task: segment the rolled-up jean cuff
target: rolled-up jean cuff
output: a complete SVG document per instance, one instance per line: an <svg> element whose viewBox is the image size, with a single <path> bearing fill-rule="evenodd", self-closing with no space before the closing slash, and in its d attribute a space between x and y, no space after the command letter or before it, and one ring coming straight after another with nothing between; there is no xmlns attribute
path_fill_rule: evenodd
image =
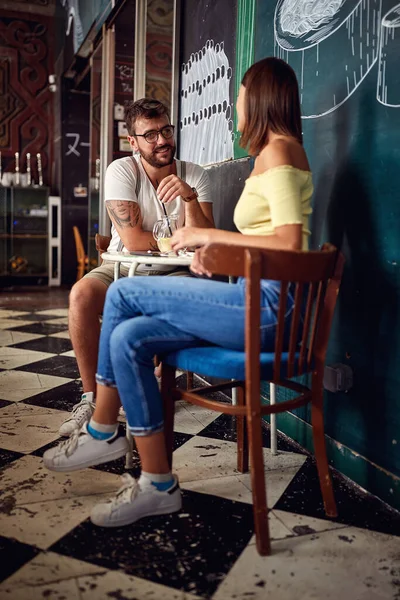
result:
<svg viewBox="0 0 400 600"><path fill-rule="evenodd" d="M162 432L164 428L164 424L163 421L158 424L148 428L143 428L132 427L128 425L128 429L132 436L137 437L143 437L151 435L157 433Z"/></svg>
<svg viewBox="0 0 400 600"><path fill-rule="evenodd" d="M98 384L106 387L117 388L117 385L115 381L112 381L105 378L98 374L96 374L95 378L96 380L97 385Z"/></svg>

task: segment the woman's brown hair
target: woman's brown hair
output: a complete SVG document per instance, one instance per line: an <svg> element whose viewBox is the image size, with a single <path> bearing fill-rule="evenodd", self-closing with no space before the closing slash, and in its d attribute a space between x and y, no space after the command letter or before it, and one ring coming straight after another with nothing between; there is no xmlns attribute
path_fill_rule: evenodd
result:
<svg viewBox="0 0 400 600"><path fill-rule="evenodd" d="M297 78L292 68L283 60L273 57L268 57L257 62L248 69L243 78L242 83L246 90L245 101L245 123L240 141L241 146L248 149L250 155L256 156L268 142L268 132L292 136L302 144L301 113Z"/></svg>

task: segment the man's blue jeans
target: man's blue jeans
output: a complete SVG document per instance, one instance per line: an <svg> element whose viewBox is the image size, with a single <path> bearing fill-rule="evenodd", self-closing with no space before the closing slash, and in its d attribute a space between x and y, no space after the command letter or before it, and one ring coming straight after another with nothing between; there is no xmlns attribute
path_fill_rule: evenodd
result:
<svg viewBox="0 0 400 600"><path fill-rule="evenodd" d="M168 278L155 276L151 278L124 278L113 283L108 290L104 309L99 351L98 370L96 378L98 384L118 388L119 395L126 414L129 430L136 436L144 436L163 430L163 410L161 398L154 372L154 355L207 343L242 351L244 347L245 307L245 283L242 278L234 285L204 279L186 278ZM262 351L273 351L281 283L263 280L261 296L261 324L260 333ZM288 294L287 315L292 312L293 298Z"/></svg>

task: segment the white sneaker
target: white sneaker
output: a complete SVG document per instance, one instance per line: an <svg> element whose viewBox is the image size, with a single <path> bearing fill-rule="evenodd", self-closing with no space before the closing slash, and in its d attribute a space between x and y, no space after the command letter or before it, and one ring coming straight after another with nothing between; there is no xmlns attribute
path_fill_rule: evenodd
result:
<svg viewBox="0 0 400 600"><path fill-rule="evenodd" d="M141 477L139 481L136 480L128 474L122 475L123 485L118 491L115 497L111 499L107 502L96 505L93 509L90 517L93 524L104 527L117 527L131 524L146 516L169 514L180 510L182 505L181 491L177 477L173 476L174 482L169 490L163 491L159 491L147 478Z"/></svg>
<svg viewBox="0 0 400 600"><path fill-rule="evenodd" d="M98 440L94 438L87 432L86 422L79 431L74 432L68 440L62 442L57 446L46 451L43 456L44 465L50 470L60 472L66 472L78 470L88 467L97 465L117 459L125 455L129 449L125 434L124 428L120 425L111 439L105 440Z"/></svg>
<svg viewBox="0 0 400 600"><path fill-rule="evenodd" d="M89 421L94 411L94 392L88 392L83 394L82 394L80 402L73 407L71 414L63 423L60 428L59 431L60 436L68 437L76 431L80 430L83 424Z"/></svg>

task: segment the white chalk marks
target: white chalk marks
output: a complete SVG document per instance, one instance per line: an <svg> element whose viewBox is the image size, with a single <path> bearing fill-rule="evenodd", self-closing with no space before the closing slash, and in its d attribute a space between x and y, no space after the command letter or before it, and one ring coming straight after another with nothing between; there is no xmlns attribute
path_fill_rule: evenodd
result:
<svg viewBox="0 0 400 600"><path fill-rule="evenodd" d="M66 35L69 36L73 28L73 42L74 52L76 53L82 43L84 38L82 24L79 11L79 4L78 0L61 0L62 6L67 8L68 15L67 20Z"/></svg>
<svg viewBox="0 0 400 600"><path fill-rule="evenodd" d="M377 62L379 64L377 86L377 98L382 104L395 107L400 106L400 79L397 59L400 33L400 3L382 18L382 0L278 0L275 10L274 23L274 41L275 55L287 61L295 70L298 76L300 88L302 115L304 119L316 118L329 114L345 103L360 85Z"/></svg>
<svg viewBox="0 0 400 600"><path fill-rule="evenodd" d="M400 107L400 71L398 61L399 51L398 53L400 33L400 4L399 4L384 15L381 25L379 59L379 65L377 87L377 100L381 103L390 107Z"/></svg>
<svg viewBox="0 0 400 600"><path fill-rule="evenodd" d="M209 40L201 50L191 55L187 63L182 64L182 75L180 105L180 158L203 165L216 163L233 158L233 124L229 90L232 71L227 57L224 50L224 44Z"/></svg>

